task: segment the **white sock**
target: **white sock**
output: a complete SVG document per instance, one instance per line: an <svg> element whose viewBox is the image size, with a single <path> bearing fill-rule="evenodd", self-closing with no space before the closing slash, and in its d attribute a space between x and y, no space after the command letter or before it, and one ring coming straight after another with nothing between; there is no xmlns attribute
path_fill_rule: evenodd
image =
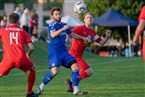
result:
<svg viewBox="0 0 145 97"><path fill-rule="evenodd" d="M73 94L77 93L79 90L78 86L74 86L74 89Z"/></svg>
<svg viewBox="0 0 145 97"><path fill-rule="evenodd" d="M42 91L43 90L45 85L42 83L41 83L39 87Z"/></svg>

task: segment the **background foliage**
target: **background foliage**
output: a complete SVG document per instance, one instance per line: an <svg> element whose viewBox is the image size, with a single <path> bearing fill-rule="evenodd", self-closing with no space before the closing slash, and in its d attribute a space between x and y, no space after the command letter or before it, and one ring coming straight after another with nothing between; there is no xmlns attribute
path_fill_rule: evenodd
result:
<svg viewBox="0 0 145 97"><path fill-rule="evenodd" d="M144 4L145 6L145 0L84 0L87 5L87 11L95 13L94 14L95 18L96 18L102 14L108 11L110 9L108 8L113 8L118 11L120 12L125 16L129 17L129 18L137 20L138 16L140 11L143 6ZM4 3L16 3L14 4L19 5L23 3L25 7L26 6L28 7L26 8L32 9L33 6L31 5L34 3L38 3L37 0L0 0L0 9L3 9L4 5ZM124 28L120 27L122 28L110 28L113 29L113 36L116 38L121 38L119 37L123 38L124 41L127 41L127 27L122 27ZM45 1L50 3L45 3L44 6L44 10L46 9L50 9L54 6L59 6L61 8L64 0L47 0ZM100 35L104 35L105 33L105 29L107 28L102 27L98 27L98 34ZM132 27L131 30L131 36L133 37L135 29L135 28ZM83 15L80 15L80 19L83 20Z"/></svg>
<svg viewBox="0 0 145 97"><path fill-rule="evenodd" d="M93 12L93 13L95 17L96 18L102 14L106 12L111 8L113 8L118 11L122 13L123 15L132 19L138 20L137 19L141 9L145 3L145 1L143 0L89 0L91 1L85 0L85 2L87 6L87 11L92 12ZM124 28L111 28L115 31L112 32L114 32L113 35L115 38L119 38L120 37L124 39L124 41L127 41L127 27L122 27ZM107 28L102 27L98 27L98 32L100 35L104 35L105 33L105 31L103 31ZM131 28L132 36L133 36L135 29L136 28ZM83 15L81 15L80 18L83 19Z"/></svg>

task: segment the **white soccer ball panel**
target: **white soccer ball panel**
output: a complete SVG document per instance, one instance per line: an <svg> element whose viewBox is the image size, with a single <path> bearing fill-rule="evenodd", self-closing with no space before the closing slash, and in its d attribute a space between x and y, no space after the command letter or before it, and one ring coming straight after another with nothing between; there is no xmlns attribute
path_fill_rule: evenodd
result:
<svg viewBox="0 0 145 97"><path fill-rule="evenodd" d="M75 12L80 14L81 13L87 12L86 11L86 4L83 2L76 2L74 5L74 10Z"/></svg>

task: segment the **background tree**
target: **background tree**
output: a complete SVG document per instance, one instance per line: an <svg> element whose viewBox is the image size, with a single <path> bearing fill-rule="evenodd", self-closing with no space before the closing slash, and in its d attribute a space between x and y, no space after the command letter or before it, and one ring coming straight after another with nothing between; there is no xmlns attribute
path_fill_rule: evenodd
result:
<svg viewBox="0 0 145 97"><path fill-rule="evenodd" d="M12 3L16 4L16 6L20 4L25 4L23 5L27 6L27 8L32 9L34 7L32 5L35 3L37 3L37 0L0 0L0 8L1 10L4 9L4 4L7 3Z"/></svg>
<svg viewBox="0 0 145 97"><path fill-rule="evenodd" d="M85 0L85 2L87 6L87 11L92 12L94 13L95 17L96 18L102 14L106 12L111 8L113 8L118 11L122 13L123 15L132 19L138 20L137 19L141 9L145 3L144 0ZM113 29L114 31L113 36L114 34L115 38L117 38L122 37L126 42L127 40L127 27L123 27L123 28L120 29L120 28L116 30L117 29ZM100 32L104 32L104 27L98 27L98 33L101 35L106 34L104 33L99 33ZM131 32L134 32L135 28L133 28L132 27ZM80 15L80 18L83 19L83 17L84 16ZM118 33L119 32L121 33Z"/></svg>

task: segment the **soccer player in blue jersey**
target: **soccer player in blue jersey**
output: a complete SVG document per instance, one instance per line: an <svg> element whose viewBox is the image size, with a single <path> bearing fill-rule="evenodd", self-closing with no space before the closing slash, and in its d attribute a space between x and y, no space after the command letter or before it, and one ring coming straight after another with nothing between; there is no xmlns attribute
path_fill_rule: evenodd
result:
<svg viewBox="0 0 145 97"><path fill-rule="evenodd" d="M66 38L66 34L67 34L74 38L79 39L80 39L85 42L89 42L89 39L85 37L77 35L78 34L72 33L72 32L69 28L69 26L65 23L61 22L62 13L60 9L56 7L51 10L51 15L53 19L53 20L48 26L48 33L50 38L50 42L48 50L48 55L49 65L50 71L46 73L43 80L38 89L38 93L41 95L44 89L45 85L49 82L58 74L59 70L59 68L61 65L65 67L66 68L70 68L72 71L72 82L74 86L74 89L73 94L76 95L84 95L88 93L86 92L80 91L78 87L79 83L79 69L76 63L76 59L69 54L66 48L66 41L65 43Z"/></svg>

